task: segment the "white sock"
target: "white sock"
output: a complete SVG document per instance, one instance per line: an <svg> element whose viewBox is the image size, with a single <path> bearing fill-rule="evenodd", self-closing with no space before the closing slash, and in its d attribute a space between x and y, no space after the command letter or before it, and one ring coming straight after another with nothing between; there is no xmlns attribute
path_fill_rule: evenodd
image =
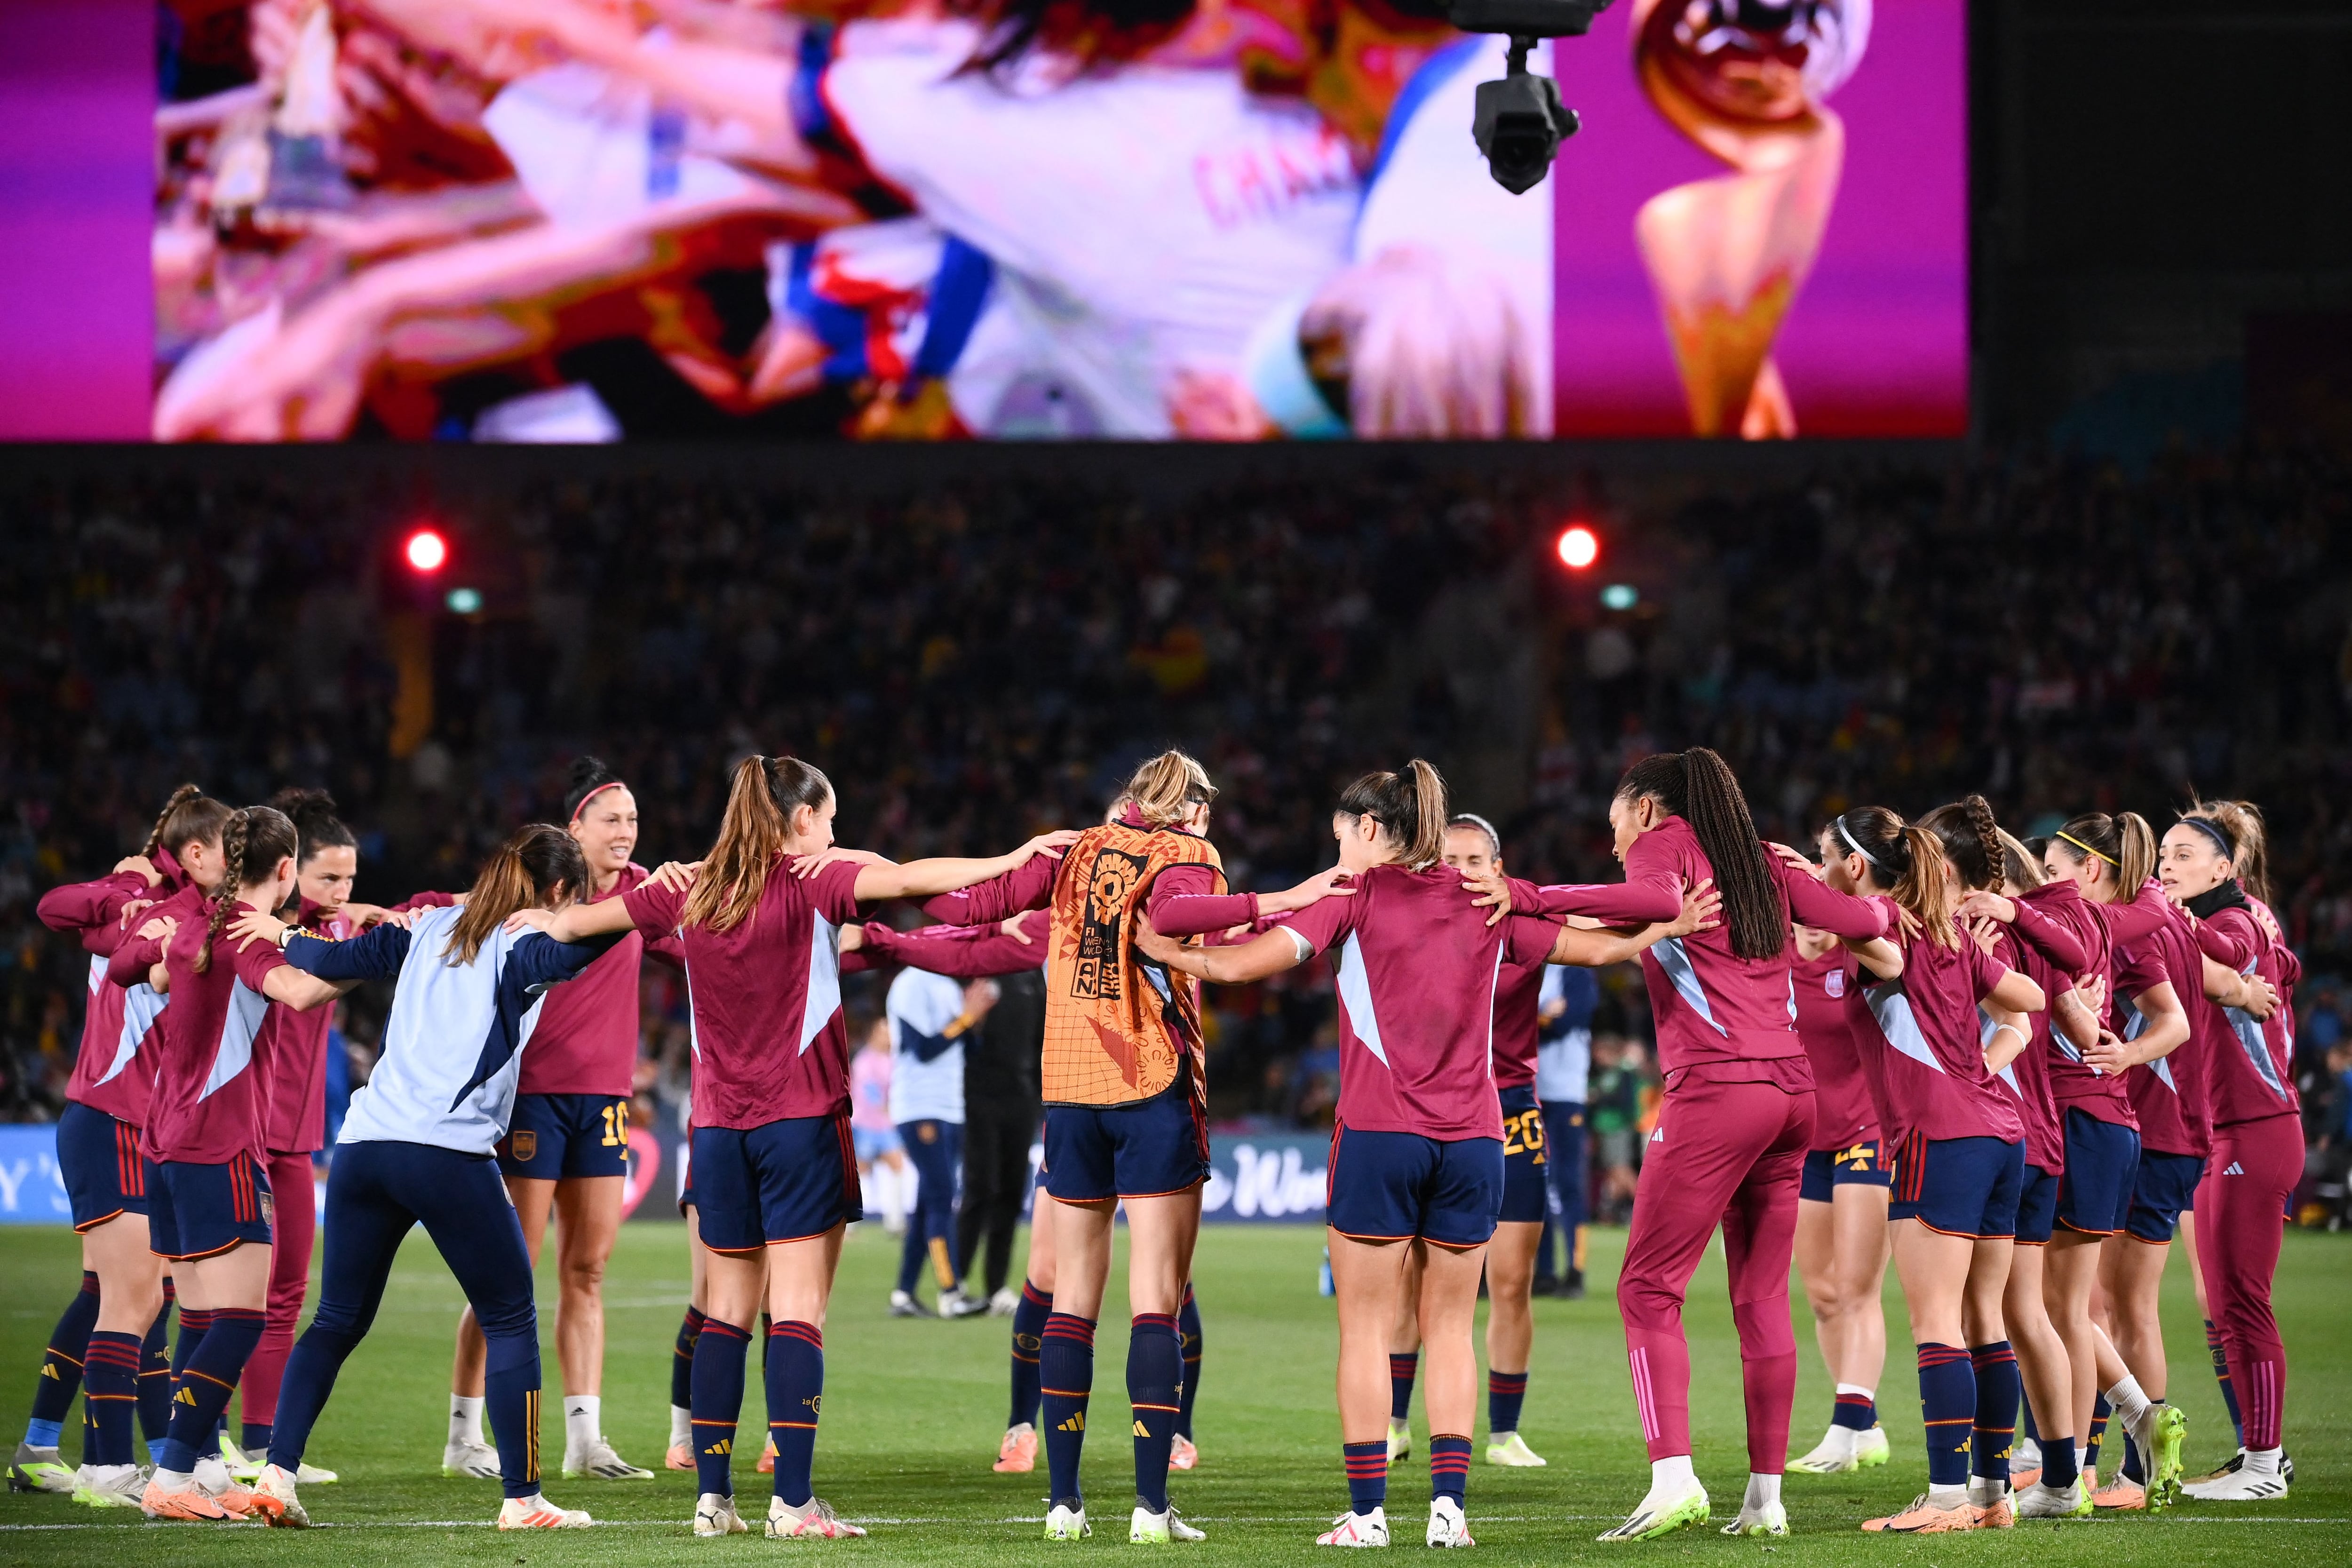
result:
<svg viewBox="0 0 2352 1568"><path fill-rule="evenodd" d="M2076 1444L2075 1448L2077 1473L2087 1473L2089 1467L2087 1445Z"/></svg>
<svg viewBox="0 0 2352 1568"><path fill-rule="evenodd" d="M584 1454L601 1440L601 1397L597 1395L566 1395L564 1399L566 1446L567 1454L575 1455Z"/></svg>
<svg viewBox="0 0 2352 1568"><path fill-rule="evenodd" d="M485 1402L484 1396L468 1396L452 1394L450 1400L448 1443L484 1446L483 1412Z"/></svg>
<svg viewBox="0 0 2352 1568"><path fill-rule="evenodd" d="M691 1407L674 1405L669 1406L670 1414L670 1426L669 1447L679 1447L688 1445L691 1439Z"/></svg>
<svg viewBox="0 0 2352 1568"><path fill-rule="evenodd" d="M1866 1386L1844 1383L1835 1384L1834 1393L1839 1395L1854 1394L1872 1400L1874 1405L1874 1389Z"/></svg>
<svg viewBox="0 0 2352 1568"><path fill-rule="evenodd" d="M199 1484L215 1490L224 1489L233 1479L228 1471L224 1458L218 1456L205 1456L198 1458L193 1473Z"/></svg>
<svg viewBox="0 0 2352 1568"><path fill-rule="evenodd" d="M1929 1506L1940 1509L1950 1509L1969 1501L1967 1485L1940 1486L1930 1484L1927 1493Z"/></svg>
<svg viewBox="0 0 2352 1568"><path fill-rule="evenodd" d="M194 1479L192 1473L168 1470L159 1467L153 1474L152 1480L166 1492L184 1492L194 1488Z"/></svg>
<svg viewBox="0 0 2352 1568"><path fill-rule="evenodd" d="M1679 1495L1697 1483L1690 1455L1682 1455L1654 1460L1650 1497L1662 1498Z"/></svg>
<svg viewBox="0 0 2352 1568"><path fill-rule="evenodd" d="M1510 1430L1499 1431L1490 1431L1488 1440L1490 1446L1508 1443L1516 1435L1516 1428Z"/></svg>
<svg viewBox="0 0 2352 1568"><path fill-rule="evenodd" d="M1822 1447L1836 1453L1850 1456L1853 1453L1860 1434L1852 1428L1833 1423L1826 1431Z"/></svg>
<svg viewBox="0 0 2352 1568"><path fill-rule="evenodd" d="M2281 1475L2283 1468L2283 1447L2258 1450L2249 1449L2245 1451L2246 1456L2243 1469L2250 1473L2269 1476Z"/></svg>
<svg viewBox="0 0 2352 1568"><path fill-rule="evenodd" d="M1751 1472L1748 1478L1743 1506L1743 1512L1758 1512L1780 1503L1782 1476L1776 1474L1769 1475Z"/></svg>
<svg viewBox="0 0 2352 1568"><path fill-rule="evenodd" d="M2128 1428L2137 1428L2144 1423L2148 1415L2150 1404L2135 1377L2127 1373L2105 1393L2116 1417Z"/></svg>

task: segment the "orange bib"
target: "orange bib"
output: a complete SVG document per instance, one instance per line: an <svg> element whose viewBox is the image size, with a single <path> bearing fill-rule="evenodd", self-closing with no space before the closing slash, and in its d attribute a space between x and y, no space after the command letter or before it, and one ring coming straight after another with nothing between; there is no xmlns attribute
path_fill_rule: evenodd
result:
<svg viewBox="0 0 2352 1568"><path fill-rule="evenodd" d="M1108 1106L1150 1100L1175 1082L1182 1054L1192 1055L1193 1094L1205 1095L1198 990L1194 981L1145 962L1130 945L1135 922L1159 872L1172 865L1207 865L1213 870L1214 891L1225 890L1221 859L1208 841L1171 828L1148 829L1113 823L1087 830L1067 850L1054 891L1042 1067L1043 1099L1047 1104Z"/></svg>

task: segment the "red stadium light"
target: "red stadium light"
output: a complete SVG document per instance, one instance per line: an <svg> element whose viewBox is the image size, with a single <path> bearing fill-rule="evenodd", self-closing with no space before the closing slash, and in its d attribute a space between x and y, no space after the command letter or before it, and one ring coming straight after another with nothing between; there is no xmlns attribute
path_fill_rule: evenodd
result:
<svg viewBox="0 0 2352 1568"><path fill-rule="evenodd" d="M1559 534L1556 547L1558 557L1563 564L1571 570L1580 572L1590 568L1597 562L1600 552L1600 542L1597 533L1591 528L1580 523L1570 526Z"/></svg>
<svg viewBox="0 0 2352 1568"><path fill-rule="evenodd" d="M446 563L449 553L447 542L441 533L432 529L418 529L404 542L403 555L409 566L416 572L428 574L438 571Z"/></svg>

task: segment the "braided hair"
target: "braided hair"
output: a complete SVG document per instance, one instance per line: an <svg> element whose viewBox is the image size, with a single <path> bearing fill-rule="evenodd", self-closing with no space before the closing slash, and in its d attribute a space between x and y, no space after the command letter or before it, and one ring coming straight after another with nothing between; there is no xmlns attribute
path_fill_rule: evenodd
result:
<svg viewBox="0 0 2352 1568"><path fill-rule="evenodd" d="M1917 825L1935 834L1964 889L1998 890L2005 879L2005 851L2002 833L1988 803L1982 795L1973 794L1927 814Z"/></svg>
<svg viewBox="0 0 2352 1568"><path fill-rule="evenodd" d="M160 848L175 851L192 841L209 843L218 841L232 810L224 804L205 795L195 783L184 783L174 790L157 816L140 853L152 859Z"/></svg>
<svg viewBox="0 0 2352 1568"><path fill-rule="evenodd" d="M1615 798L1630 802L1650 797L1667 814L1685 818L1712 867L1734 955L1754 961L1782 954L1788 944L1788 914L1737 778L1719 754L1705 747L1653 755L1634 763L1621 779Z"/></svg>
<svg viewBox="0 0 2352 1568"><path fill-rule="evenodd" d="M267 805L243 808L231 813L223 830L224 873L219 887L205 900L209 910L205 938L192 959L192 972L201 974L208 972L213 945L220 937L241 891L272 873L279 861L298 857L300 840L293 823L285 814Z"/></svg>

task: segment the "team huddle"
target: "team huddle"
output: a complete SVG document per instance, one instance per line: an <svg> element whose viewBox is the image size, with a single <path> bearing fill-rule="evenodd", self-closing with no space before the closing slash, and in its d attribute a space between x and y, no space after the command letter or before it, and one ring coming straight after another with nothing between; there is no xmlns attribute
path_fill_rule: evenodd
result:
<svg viewBox="0 0 2352 1568"><path fill-rule="evenodd" d="M1429 1546L1467 1546L1481 1282L1488 1292L1488 1462L1541 1466L1520 1434L1547 1180L1534 1080L1549 970L1641 961L1664 1076L1617 1289L1651 1490L1602 1541L1649 1541L1710 1517L1692 1458L1685 1295L1719 1226L1741 1352L1750 1473L1727 1535L1787 1535L1782 1479L1889 1463L1874 1402L1885 1352L1879 1286L1891 1256L1910 1310L1927 1440L1927 1491L1865 1531L1929 1533L2287 1493L2281 1431L2285 1359L2269 1295L2303 1144L2290 1068L2295 962L2266 902L2262 817L2242 803L2199 804L2159 837L2138 816L2088 814L2023 843L1975 795L1910 822L1877 805L1842 812L1811 854L1763 841L1723 760L1700 748L1635 763L1609 808L1623 882L1540 887L1505 874L1501 839L1422 761L1349 784L1330 816L1337 864L1285 891L1233 893L1208 835L1214 785L1181 752L1143 763L1095 827L1040 835L1002 857L894 861L834 844L834 786L806 761L753 755L738 763L716 842L694 863L635 866L636 807L626 784L583 758L559 825L521 827L466 889L385 909L352 901L358 840L315 792L236 810L183 785L136 856L39 905L90 953L88 1017L57 1141L86 1271L52 1337L11 1483L163 1520L308 1524L309 1436L379 1306L400 1244L420 1224L464 1289L444 1470L500 1484L499 1529L589 1526L541 1493L540 1346L531 1271L551 1214L564 1267L558 1321L568 1477L645 1479L602 1434L600 1274L620 1219L641 963L648 952L688 976L694 1054L687 1217L694 1285L673 1368L670 1468L697 1471L696 1536L747 1531L731 1478L752 1337L761 1337L771 1539L862 1536L815 1493L825 1321L845 1227L864 1218L841 975L882 960L942 983L927 1010L891 1005L894 1048L927 1066L979 1022L953 982L1041 973L1044 1150L1025 1281L1013 1310L1012 1413L993 1468L1049 1471L1046 1540L1090 1535L1080 1471L1116 1213L1128 1221L1133 1543L1202 1540L1170 1499L1170 1473L1191 1468L1202 1335L1192 1263L1210 1161L1201 984L1246 985L1323 955L1335 970L1340 1065L1327 1216L1347 1505L1318 1544L1387 1546L1389 1470L1412 1443L1399 1418L1420 1374L1429 1419ZM2175 1233L2188 1245L2239 1452L2212 1475L2184 1482L2184 1417L2168 1400L2158 1289ZM381 1055L335 1138L317 1309L297 1341L313 1246L311 1155L323 1144L329 1003L370 978L394 986ZM1822 1444L1788 1459L1797 1361L1788 1296L1795 1262L1837 1394ZM908 1238L907 1271L947 1251L937 1196ZM901 899L938 923L900 933L860 912ZM86 1422L79 1468L58 1448L77 1386ZM2126 1452L2104 1489L2096 1469L2111 1417Z"/></svg>

